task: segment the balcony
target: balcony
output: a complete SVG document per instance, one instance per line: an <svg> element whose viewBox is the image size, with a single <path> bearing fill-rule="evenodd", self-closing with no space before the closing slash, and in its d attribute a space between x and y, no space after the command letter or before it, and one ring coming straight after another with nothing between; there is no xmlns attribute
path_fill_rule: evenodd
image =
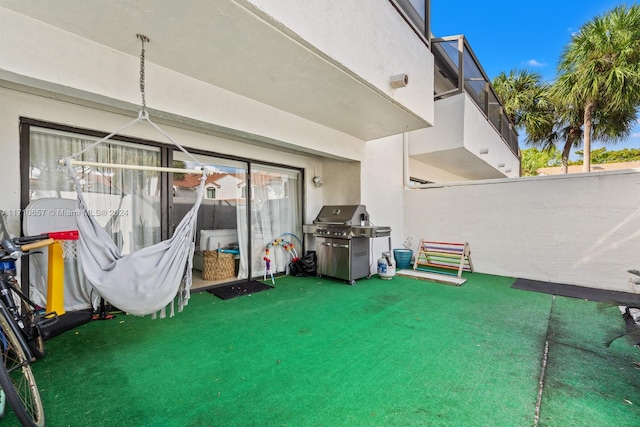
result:
<svg viewBox="0 0 640 427"><path fill-rule="evenodd" d="M287 123L299 118L363 140L369 140L430 126L433 118L433 54L394 4L388 0L327 2L317 7L301 2L278 0L233 0L177 2L168 0L131 2L125 6L121 1L85 2L45 1L5 2L0 9L0 17L13 25L5 32L13 36L0 44L7 52L0 64L0 80L29 85L57 94L62 93L86 100L123 108L123 104L137 103L139 97L133 78L131 86L122 77L123 69L134 72L140 47L135 33L147 34L151 41L147 48L149 83L155 82L167 91L172 91L179 76L183 87L200 86L194 91L203 94L222 88L214 99L227 107L213 117L206 117L208 108L191 111L163 98L149 100L152 107L174 115L214 123L237 130L237 119L222 121L221 116L230 109L247 110L247 106L234 106L250 100L257 102L252 111L269 109L269 113L284 116ZM390 76L403 73L409 76L409 86L399 89L390 86ZM76 46L72 60L55 54L59 46ZM40 52L23 65L11 59L20 55L20 51Z"/></svg>
<svg viewBox="0 0 640 427"><path fill-rule="evenodd" d="M435 127L410 133L411 158L427 166L430 181L458 179L467 180L512 177L519 176L519 161L518 134L507 116L486 75L464 36L456 36L431 40L435 63ZM445 176L439 170L446 170L451 178L436 178Z"/></svg>

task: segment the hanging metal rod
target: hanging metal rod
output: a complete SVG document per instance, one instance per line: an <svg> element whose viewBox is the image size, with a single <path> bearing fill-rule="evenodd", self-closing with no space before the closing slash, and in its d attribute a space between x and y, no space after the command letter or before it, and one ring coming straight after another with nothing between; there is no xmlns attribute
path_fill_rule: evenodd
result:
<svg viewBox="0 0 640 427"><path fill-rule="evenodd" d="M119 164L95 162L86 161L70 160L70 164L73 166L82 166L101 167L117 169L122 169L146 171L151 171L175 173L180 173L201 174L205 172L200 169L186 169L166 167L148 166L124 164ZM64 164L64 160L60 160L60 164Z"/></svg>

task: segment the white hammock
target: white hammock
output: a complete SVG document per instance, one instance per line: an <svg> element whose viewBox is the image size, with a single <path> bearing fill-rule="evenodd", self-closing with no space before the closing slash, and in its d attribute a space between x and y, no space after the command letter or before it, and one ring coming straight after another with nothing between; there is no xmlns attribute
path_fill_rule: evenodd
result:
<svg viewBox="0 0 640 427"><path fill-rule="evenodd" d="M107 301L125 312L137 315L154 314L160 310L160 317L165 317L167 305L171 304L171 317L174 313L173 299L178 299L178 312L188 304L192 279L192 262L195 245L195 236L197 213L201 203L206 175L204 165L200 164L202 168L202 177L197 193L197 199L193 206L176 228L171 238L149 247L144 248L130 254L122 255L110 236L99 224L90 213L85 200L71 160L134 124L146 120L181 150L197 162L195 158L174 141L156 125L143 112L136 119L117 131L97 141L78 153L64 159L76 189L79 212L77 218L79 237L78 257L85 275L98 294Z"/></svg>

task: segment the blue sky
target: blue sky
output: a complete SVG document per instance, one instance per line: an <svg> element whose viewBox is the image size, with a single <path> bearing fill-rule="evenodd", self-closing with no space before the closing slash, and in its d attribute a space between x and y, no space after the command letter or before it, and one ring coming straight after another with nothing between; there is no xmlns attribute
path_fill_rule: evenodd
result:
<svg viewBox="0 0 640 427"><path fill-rule="evenodd" d="M524 68L541 73L545 80L552 81L556 74L556 68L564 47L569 43L572 33L578 31L581 26L597 15L601 15L618 5L626 3L622 0L540 0L533 2L519 2L499 0L481 2L465 0L452 1L440 0L431 0L431 29L435 37L464 34L488 76L491 80L502 71L507 72L514 68ZM630 139L608 147L608 151L629 147L640 148L640 123ZM594 148L600 146L594 143Z"/></svg>

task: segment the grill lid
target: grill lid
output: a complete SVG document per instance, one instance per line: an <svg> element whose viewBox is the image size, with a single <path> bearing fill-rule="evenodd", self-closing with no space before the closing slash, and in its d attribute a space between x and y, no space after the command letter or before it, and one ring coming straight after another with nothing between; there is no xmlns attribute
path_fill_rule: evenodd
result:
<svg viewBox="0 0 640 427"><path fill-rule="evenodd" d="M313 223L331 224L352 226L369 225L369 215L366 209L365 205L325 205L320 211Z"/></svg>

